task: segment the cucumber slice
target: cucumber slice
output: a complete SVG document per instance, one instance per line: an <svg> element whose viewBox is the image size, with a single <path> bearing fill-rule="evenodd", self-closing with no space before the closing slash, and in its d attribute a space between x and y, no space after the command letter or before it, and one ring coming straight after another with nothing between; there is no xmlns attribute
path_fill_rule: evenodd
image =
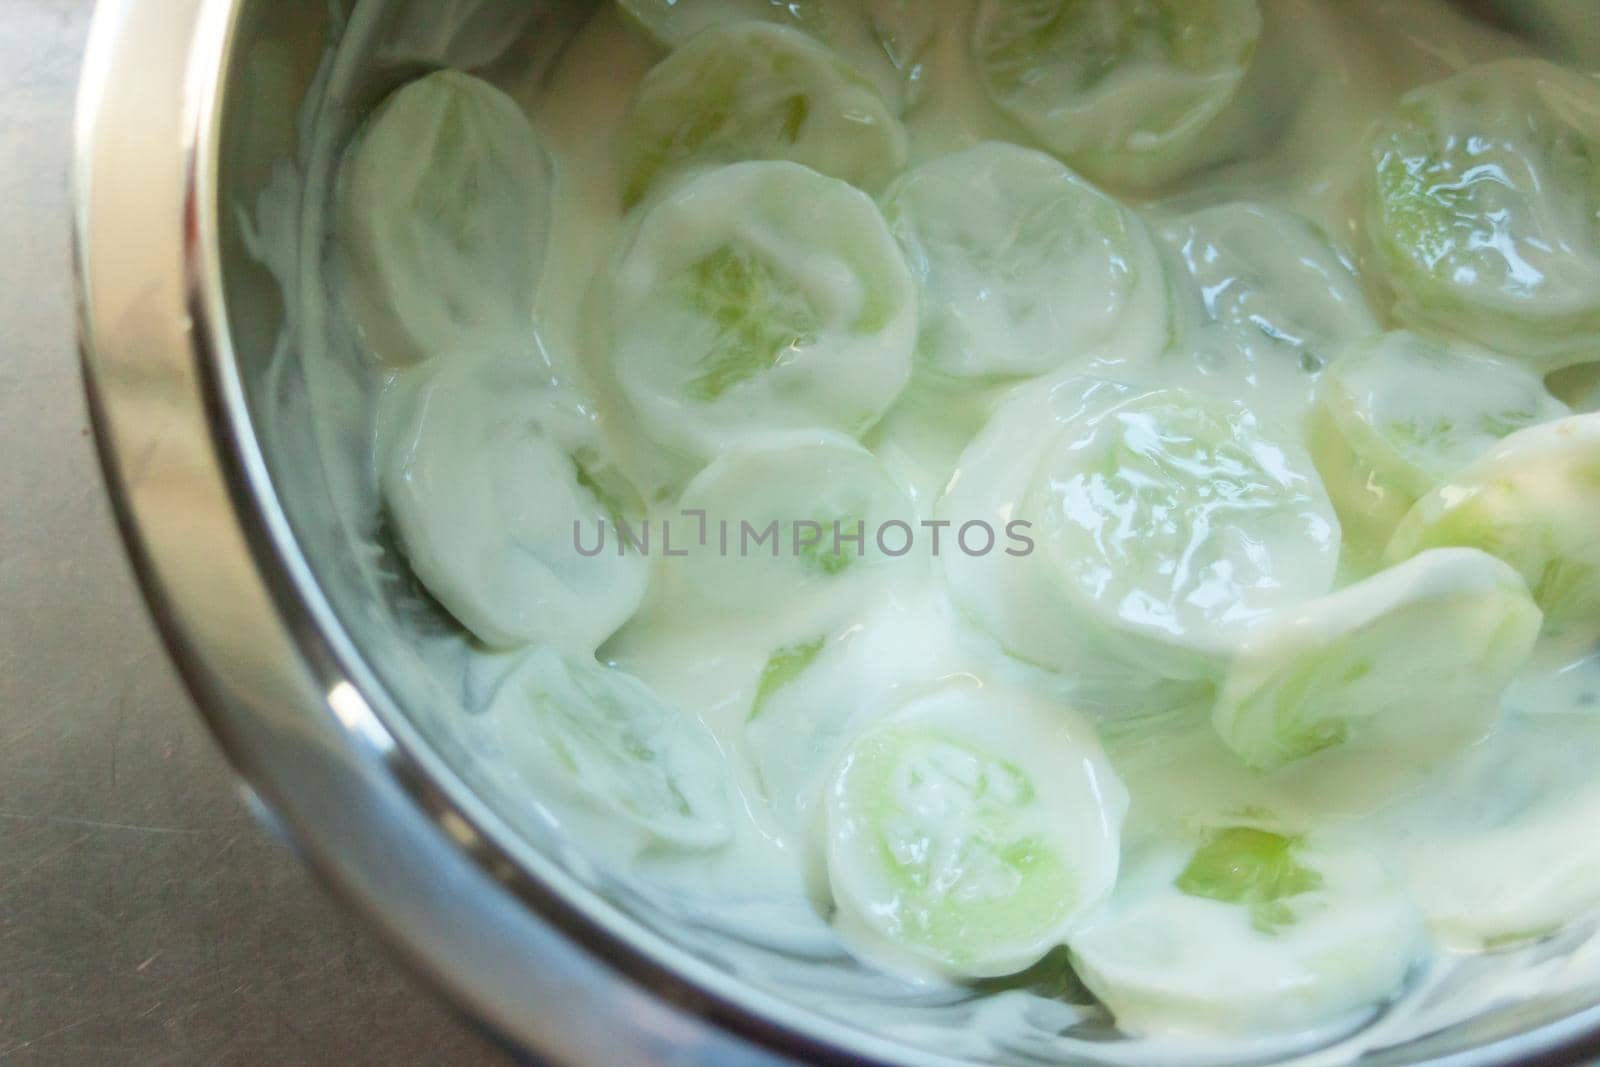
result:
<svg viewBox="0 0 1600 1067"><path fill-rule="evenodd" d="M913 506L876 458L852 439L832 435L780 438L728 451L707 467L686 487L678 506L683 513L704 513L704 543L699 543L698 516L684 526L697 542L682 544L681 574L698 594L723 609L766 617L821 601L837 603L844 597L852 602L876 587L870 581L894 560L880 549L876 535L881 525L889 521L914 522Z"/></svg>
<svg viewBox="0 0 1600 1067"><path fill-rule="evenodd" d="M760 711L746 722L742 740L760 783L760 791L774 820L805 843L820 882L824 873L824 798L833 772L856 737L885 714L906 703L908 693L924 692L929 679L947 677L961 652L952 636L954 620L947 600L929 582L894 588L891 595L863 598L843 620L826 629L810 630L772 657L756 688ZM814 898L824 906L828 898L825 885L815 886Z"/></svg>
<svg viewBox="0 0 1600 1067"><path fill-rule="evenodd" d="M1321 370L1347 345L1379 332L1352 263L1319 227L1294 212L1254 202L1235 202L1210 207L1165 221L1157 229L1184 267L1187 299L1180 304L1180 330L1187 336L1168 355L1192 355L1201 382L1215 382L1218 391L1238 395L1241 385L1287 408L1308 401Z"/></svg>
<svg viewBox="0 0 1600 1067"><path fill-rule="evenodd" d="M915 700L856 739L836 770L826 801L829 880L837 906L836 927L855 950L907 973L983 977L1021 972L1063 941L1086 911L1109 893L1117 877L1119 829L1128 799L1086 728L1062 709L989 686L950 687Z"/></svg>
<svg viewBox="0 0 1600 1067"><path fill-rule="evenodd" d="M1307 456L1293 442L1273 439L1246 408L1182 390L1165 390L1134 397L1066 432L1053 446L1034 485L1047 559L1078 605L1110 629L1129 629L1155 639L1206 647L1212 631L1260 618L1276 607L1327 589L1339 530Z"/></svg>
<svg viewBox="0 0 1600 1067"><path fill-rule="evenodd" d="M1425 931L1417 911L1383 865L1371 855L1329 838L1288 836L1250 826L1224 827L1193 845L1156 847L1132 861L1111 901L1071 941L1073 965L1083 982L1112 1011L1119 1029L1134 1036L1212 1038L1292 1034L1312 1027L1355 1026L1401 989L1410 971L1428 953Z"/></svg>
<svg viewBox="0 0 1600 1067"><path fill-rule="evenodd" d="M506 56L518 44L536 38L557 12L499 0L426 0L422 2L402 2L385 15L385 62L424 64L466 70L485 68Z"/></svg>
<svg viewBox="0 0 1600 1067"><path fill-rule="evenodd" d="M645 435L691 458L708 459L740 439L777 430L834 429L856 437L875 424L909 380L916 329L917 293L903 258L875 205L864 193L791 162L749 162L709 171L683 184L644 214L613 267L609 302L612 370Z"/></svg>
<svg viewBox="0 0 1600 1067"><path fill-rule="evenodd" d="M1213 711L1213 723L1226 744L1251 768L1273 770L1332 748L1382 752L1387 759L1404 751L1413 767L1429 766L1481 738L1493 723L1502 693L1529 656L1542 618L1519 576L1500 561L1472 549L1430 551L1366 580L1267 621L1245 639L1230 664Z"/></svg>
<svg viewBox="0 0 1600 1067"><path fill-rule="evenodd" d="M516 103L489 83L455 71L440 71L409 83L387 99L360 132L345 157L338 181L337 238L344 261L344 290L368 348L385 365L402 366L478 343L531 335L532 303L549 233L554 164Z"/></svg>
<svg viewBox="0 0 1600 1067"><path fill-rule="evenodd" d="M732 833L728 769L709 734L695 719L659 700L643 683L621 671L562 655L547 646L530 651L498 687L484 714L482 727L492 732L504 763L540 796L561 795L608 819L620 819L652 841L685 848L710 849L727 843Z"/></svg>
<svg viewBox="0 0 1600 1067"><path fill-rule="evenodd" d="M1330 584L1330 548L1337 540L1337 525L1306 456L1292 443L1272 440L1248 410L1188 391L1163 390L1134 397L1068 430L1047 455L1035 488L1048 560L1081 605L1111 627L1129 627L1151 634L1197 637L1206 630L1259 618L1289 597L1297 600Z"/></svg>
<svg viewBox="0 0 1600 1067"><path fill-rule="evenodd" d="M1346 538L1381 547L1415 501L1512 432L1568 414L1568 409L1551 395L1537 375L1519 365L1472 346L1436 342L1408 332L1392 332L1347 350L1323 377L1311 423L1312 452L1343 522Z"/></svg>
<svg viewBox="0 0 1600 1067"><path fill-rule="evenodd" d="M1099 182L1140 186L1163 184L1208 161L1213 122L1235 98L1262 32L1262 18L1256 0L982 0L978 12L974 43L982 81L996 104L1044 146Z"/></svg>
<svg viewBox="0 0 1600 1067"><path fill-rule="evenodd" d="M1519 33L1560 54L1576 66L1592 70L1600 69L1600 25L1592 18L1593 12L1582 5L1574 5L1568 0L1487 0L1492 17L1506 21Z"/></svg>
<svg viewBox="0 0 1600 1067"><path fill-rule="evenodd" d="M914 96L918 72L911 63L920 27L928 23L932 13L912 10L933 5L899 0L869 0L865 9L853 0L617 0L621 10L650 37L666 48L684 48L699 36L723 27L745 23L764 23L806 33L831 48L868 79L898 113Z"/></svg>
<svg viewBox="0 0 1600 1067"><path fill-rule="evenodd" d="M1493 950L1548 935L1590 914L1600 901L1600 864L1593 851L1573 844L1588 840L1600 812L1600 783L1593 772L1600 755L1600 717L1588 713L1508 716L1498 729L1439 780L1384 811L1372 830L1394 860L1437 937L1450 947L1468 951Z"/></svg>
<svg viewBox="0 0 1600 1067"><path fill-rule="evenodd" d="M380 487L404 553L428 592L483 643L500 649L547 641L573 654L590 654L639 608L648 580L648 561L633 552L619 554L614 537L592 558L578 552L574 526L580 526L584 548L594 547L597 524L642 518L643 505L624 477L608 462L596 416L568 391L552 384L524 355L446 354L405 372L384 397L379 413Z"/></svg>
<svg viewBox="0 0 1600 1067"><path fill-rule="evenodd" d="M768 22L806 31L821 36L825 34L832 19L836 16L828 0L680 0L618 0L618 8L658 42L668 47L678 47L705 31L746 21Z"/></svg>
<svg viewBox="0 0 1600 1067"><path fill-rule="evenodd" d="M1014 655L1059 672L1091 690L1132 678L1208 679L1236 631L1280 609L1326 593L1332 587L1339 543L1338 524L1308 458L1296 444L1263 427L1243 406L1177 388L1145 392L1109 383L1074 378L1041 392L1028 392L1001 409L965 455L940 506L940 515L956 524L983 519L1001 529L1018 520L1031 523L1037 550L1025 556L944 554L946 571L955 601Z"/></svg>
<svg viewBox="0 0 1600 1067"><path fill-rule="evenodd" d="M1039 375L1093 357L1107 363L1134 363L1159 351L1169 340L1166 284L1160 259L1148 230L1134 214L1046 155L1011 145L989 142L927 163L901 178L884 196L884 212L924 290L919 357L936 372L960 378Z"/></svg>
<svg viewBox="0 0 1600 1067"><path fill-rule="evenodd" d="M1425 549L1442 546L1477 547L1511 564L1520 574L1545 614L1547 633L1587 632L1600 625L1600 473L1600 415L1585 414L1546 423L1510 435L1477 460L1422 498L1400 523L1385 553L1390 561L1402 560Z"/></svg>
<svg viewBox="0 0 1600 1067"><path fill-rule="evenodd" d="M661 62L639 84L623 130L624 206L635 204L665 176L688 166L756 160L791 160L870 191L878 191L905 165L906 134L872 84L823 46L801 32L762 22L736 22L707 29Z"/></svg>
<svg viewBox="0 0 1600 1067"><path fill-rule="evenodd" d="M1377 132L1371 151L1366 231L1394 295L1394 314L1403 322L1478 341L1544 372L1593 357L1600 340L1600 81L1541 60L1510 60L1478 66L1405 95Z"/></svg>

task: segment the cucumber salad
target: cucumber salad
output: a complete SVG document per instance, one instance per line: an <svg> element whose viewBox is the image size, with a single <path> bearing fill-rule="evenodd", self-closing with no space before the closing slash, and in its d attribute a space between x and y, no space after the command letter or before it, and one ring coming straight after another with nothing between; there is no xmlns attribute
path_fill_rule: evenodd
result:
<svg viewBox="0 0 1600 1067"><path fill-rule="evenodd" d="M379 393L371 418L373 516L426 623L414 640L455 649L462 714L548 817L591 858L715 913L761 916L751 938L805 930L854 972L908 991L964 989L982 1000L1054 975L1074 1024L1164 1041L1340 1041L1371 1026L1440 966L1564 937L1600 909L1600 80L1577 59L1440 0L622 0L601 6L546 72L520 80L506 62L421 73L392 92L357 129L332 172L331 300Z"/></svg>

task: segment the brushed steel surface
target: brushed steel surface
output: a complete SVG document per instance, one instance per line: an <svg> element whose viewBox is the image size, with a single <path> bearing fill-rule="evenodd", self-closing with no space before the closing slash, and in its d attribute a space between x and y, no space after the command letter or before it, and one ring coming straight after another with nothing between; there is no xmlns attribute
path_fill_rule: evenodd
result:
<svg viewBox="0 0 1600 1067"><path fill-rule="evenodd" d="M89 0L0 0L0 1064L497 1064L511 1062L409 979L359 923L327 897L295 856L251 817L228 768L171 668L129 571L94 455L74 341L67 182L74 92L91 9Z"/></svg>

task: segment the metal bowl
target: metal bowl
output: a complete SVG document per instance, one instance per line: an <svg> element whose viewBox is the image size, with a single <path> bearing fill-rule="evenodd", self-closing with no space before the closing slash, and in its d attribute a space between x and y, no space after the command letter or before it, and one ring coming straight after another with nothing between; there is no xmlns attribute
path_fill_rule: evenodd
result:
<svg viewBox="0 0 1600 1067"><path fill-rule="evenodd" d="M345 137L388 90L419 71L442 65L538 74L582 21L587 5L563 0L296 0L104 0L96 13L82 89L77 137L75 239L85 371L99 446L124 534L158 623L197 701L234 763L305 857L455 1003L516 1050L564 1063L941 1062L940 1052L840 1018L795 989L829 985L834 964L807 962L800 980L764 981L751 961L720 942L679 937L685 919L609 880L536 822L441 714L372 573L370 551L342 522L341 505L362 456L326 463L305 398L308 383L285 319L292 298L255 241L262 226L302 226L329 183L306 152L308 114ZM1368 1063L1567 1063L1600 1049L1600 1008L1593 996L1534 996L1364 1059ZM314 233L289 243L307 258L322 254ZM984 1059L1041 1062L1015 1048ZM474 31L447 33L451 18Z"/></svg>

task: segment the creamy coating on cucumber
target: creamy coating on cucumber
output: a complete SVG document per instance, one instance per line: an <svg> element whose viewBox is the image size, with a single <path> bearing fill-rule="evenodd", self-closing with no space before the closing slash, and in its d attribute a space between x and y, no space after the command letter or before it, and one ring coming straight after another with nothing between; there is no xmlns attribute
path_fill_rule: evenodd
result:
<svg viewBox="0 0 1600 1067"><path fill-rule="evenodd" d="M679 565L684 583L711 604L728 611L770 617L789 611L846 612L879 585L874 578L897 559L877 543L873 531L911 511L908 498L874 455L852 439L829 433L770 438L759 445L729 450L699 473L678 499L693 521L684 526L691 538Z"/></svg>
<svg viewBox="0 0 1600 1067"><path fill-rule="evenodd" d="M1072 943L1073 958L1084 981L1129 1028L1206 1035L1290 1031L1360 1014L1397 987L1427 950L1420 912L1379 857L1349 842L1243 825L1211 829L1192 841L1144 849L1133 858L1115 900Z"/></svg>
<svg viewBox="0 0 1600 1067"><path fill-rule="evenodd" d="M613 376L648 438L702 462L743 438L775 430L826 427L856 436L871 428L899 395L910 375L918 302L911 275L877 207L863 191L793 162L744 162L698 172L641 212L608 277L605 314Z"/></svg>
<svg viewBox="0 0 1600 1067"><path fill-rule="evenodd" d="M1256 0L986 0L978 5L974 46L983 82L997 104L1049 148L1101 180L1141 185L1161 184L1208 160L1207 132L1238 91L1261 33L1262 16Z"/></svg>
<svg viewBox="0 0 1600 1067"><path fill-rule="evenodd" d="M1235 201L1166 218L1158 231L1181 266L1172 273L1178 329L1188 343L1169 346L1163 354L1164 372L1227 395L1237 395L1242 381L1250 396L1311 395L1325 367L1347 346L1369 337L1378 329L1350 256L1321 227L1296 212L1257 202ZM1270 400L1279 416L1293 419L1299 412L1286 403Z"/></svg>
<svg viewBox="0 0 1600 1067"><path fill-rule="evenodd" d="M628 825L640 838L637 848L654 843L691 849L708 849L725 843L731 834L729 775L710 737L691 717L668 705L632 675L605 667L584 656L572 661L548 646L530 650L500 683L483 715L484 728L492 733L511 771L543 786L572 794L587 806Z"/></svg>
<svg viewBox="0 0 1600 1067"><path fill-rule="evenodd" d="M636 612L647 586L647 562L641 555L587 556L574 551L571 522L625 524L645 513L642 500L607 455L597 415L572 391L551 380L549 369L524 351L513 360L491 353L445 352L397 377L383 400L378 427L383 496L408 562L429 592L485 645L504 649L545 642L588 655Z"/></svg>
<svg viewBox="0 0 1600 1067"><path fill-rule="evenodd" d="M1568 410L1527 367L1465 343L1436 341L1405 331L1394 331L1352 345L1322 377L1310 426L1313 454L1344 525L1347 552L1360 553L1384 544L1407 511L1421 498L1513 432L1567 415Z"/></svg>
<svg viewBox="0 0 1600 1067"><path fill-rule="evenodd" d="M1521 578L1509 566L1478 550L1444 549L1422 553L1371 578L1285 612L1243 637L1231 655L1212 716L1223 741L1249 766L1270 772L1313 757L1325 760L1401 756L1412 766L1425 767L1487 733L1508 682L1527 660L1543 619Z"/></svg>
<svg viewBox="0 0 1600 1067"><path fill-rule="evenodd" d="M1044 389L1024 392L1002 408L967 450L939 505L941 517L952 523L1026 524L1035 545L1026 556L947 554L943 561L952 598L1009 653L1086 684L1085 699L1116 704L1151 680L1206 678L1236 630L1331 589L1338 555L1338 523L1308 457L1290 432L1261 426L1248 407L1194 390L1141 388L1103 379L1069 378Z"/></svg>
<svg viewBox="0 0 1600 1067"><path fill-rule="evenodd" d="M1600 338L1600 81L1546 61L1519 60L1479 66L1409 93L1385 120L1372 144L1367 235L1385 268L1397 318L1469 337L1518 354L1533 366L1552 369L1592 359Z"/></svg>
<svg viewBox="0 0 1600 1067"><path fill-rule="evenodd" d="M639 86L624 135L625 202L631 206L674 168L757 159L789 159L875 192L905 165L905 133L873 86L850 65L804 33L763 22L731 22L703 31L652 71Z"/></svg>
<svg viewBox="0 0 1600 1067"><path fill-rule="evenodd" d="M1520 572L1554 629L1592 632L1600 622L1600 546L1594 533L1600 528L1600 416L1587 413L1533 426L1510 435L1475 462L1452 475L1416 504L1401 522L1386 550L1389 559L1402 559L1426 548L1455 545L1475 547L1503 558Z"/></svg>
<svg viewBox="0 0 1600 1067"><path fill-rule="evenodd" d="M706 30L717 30L730 24L763 23L800 31L827 44L876 85L884 97L898 110L909 102L921 74L917 60L931 30L916 4L901 0L869 0L864 5L853 0L702 0L686 3L681 0L617 0L620 10L650 37L671 48L686 44Z"/></svg>
<svg viewBox="0 0 1600 1067"><path fill-rule="evenodd" d="M839 764L827 795L827 863L842 934L870 956L881 952L913 969L924 960L936 971L978 977L1009 974L1024 969L1062 941L1085 912L1105 897L1116 880L1119 829L1127 798L1099 752L1086 723L1027 696L992 686L963 686L929 694L894 712L858 737Z"/></svg>
<svg viewBox="0 0 1600 1067"><path fill-rule="evenodd" d="M988 143L934 160L906 174L884 196L886 215L925 293L918 354L931 370L956 377L1024 377L1097 360L1137 364L1169 344L1168 294L1154 242L1142 220L1048 155L1001 143Z"/></svg>
<svg viewBox="0 0 1600 1067"><path fill-rule="evenodd" d="M882 1034L915 1042L951 1023L951 1054L1070 1061L1100 1048L1109 1028L1151 1044L1149 1062L1239 1062L1327 1044L1330 1064L1390 1027L1428 980L1579 928L1600 904L1600 855L1584 834L1600 806L1600 229L1600 77L1434 0L622 0L602 6L544 76L520 82L492 59L407 82L358 125L333 173L329 302L371 393L369 530L435 624L412 632L487 763L585 858L673 908L657 928L693 947L698 928L736 931L741 975L785 975L795 953L850 975L837 992L813 975L794 997L856 1022L881 999Z"/></svg>
<svg viewBox="0 0 1600 1067"><path fill-rule="evenodd" d="M452 71L440 71L408 84L387 99L359 133L339 174L340 250L346 262L347 295L353 317L375 359L395 365L411 364L454 346L465 336L495 331L517 337L524 333L549 236L554 163L515 101L486 82Z"/></svg>

